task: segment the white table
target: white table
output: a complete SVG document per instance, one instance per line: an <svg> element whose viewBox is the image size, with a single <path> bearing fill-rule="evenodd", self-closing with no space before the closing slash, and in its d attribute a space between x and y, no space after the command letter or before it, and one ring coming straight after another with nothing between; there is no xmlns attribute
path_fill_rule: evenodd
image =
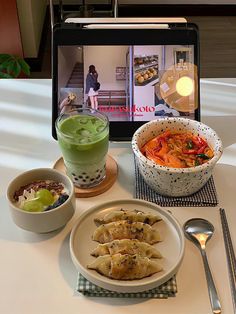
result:
<svg viewBox="0 0 236 314"><path fill-rule="evenodd" d="M8 182L21 172L32 168L43 167L51 167L53 163L60 155L57 143L51 136L51 80L0 80L0 176L0 203L0 314L72 314L76 313L117 314L123 313L130 314L142 314L147 312L155 314L209 314L211 311L203 267L200 255L192 243L186 240L186 250L183 262L177 276L178 292L176 297L165 300L152 299L148 300L129 299L89 298L84 297L75 292L77 273L70 258L68 242L71 229L79 215L93 205L109 200L123 198L132 198L134 183L134 174L132 154L130 144L110 144L110 154L117 160L119 167L119 173L118 180L110 190L97 197L77 200L76 214L62 231L46 235L34 234L23 230L15 226L10 217L5 195ZM215 169L214 176L220 203L218 207L194 208L178 207L170 209L181 224L191 217L202 217L210 220L215 225L215 233L207 248L209 260L222 305L222 313L229 314L233 313L222 233L219 214L219 206L226 208L234 243L236 239L236 231L234 227L236 219L236 192L235 188L236 164L236 79L230 79L218 80L214 79L201 81L202 101L202 120L217 131L224 143L224 154Z"/></svg>

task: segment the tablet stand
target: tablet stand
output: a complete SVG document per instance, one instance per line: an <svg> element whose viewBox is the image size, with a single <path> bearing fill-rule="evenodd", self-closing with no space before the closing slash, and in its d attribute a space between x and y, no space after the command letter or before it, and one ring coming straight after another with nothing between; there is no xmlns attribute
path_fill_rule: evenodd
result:
<svg viewBox="0 0 236 314"><path fill-rule="evenodd" d="M82 5L65 5L63 4L63 0L58 0L57 7L58 5L59 12L58 17L59 15L59 21L57 22L63 23L68 17L75 18L80 18L97 17L101 18L102 17L112 17L117 18L118 16L118 0L110 0L110 3L106 5L88 5L85 0L82 1ZM53 0L49 0L50 7L51 23L53 28L55 21L55 17L54 13Z"/></svg>
<svg viewBox="0 0 236 314"><path fill-rule="evenodd" d="M70 6L70 10L68 10L68 6L63 6L63 0L58 0L59 12L59 23L75 23L83 25L84 24L120 24L154 24L183 23L187 22L185 18L122 18L118 18L118 11L119 7L118 0L110 0L110 4L106 5L86 5L85 0L83 0L83 4L79 6ZM52 29L55 24L55 17L54 13L53 0L50 0L50 9L51 21Z"/></svg>

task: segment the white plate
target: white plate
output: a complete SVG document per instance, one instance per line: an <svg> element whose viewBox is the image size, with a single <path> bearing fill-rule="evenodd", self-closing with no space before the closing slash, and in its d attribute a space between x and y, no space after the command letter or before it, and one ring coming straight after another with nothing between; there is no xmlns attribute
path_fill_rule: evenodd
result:
<svg viewBox="0 0 236 314"><path fill-rule="evenodd" d="M148 290L157 287L165 282L173 276L177 271L182 261L184 252L184 235L182 229L176 219L168 212L155 204L141 200L133 199L118 200L104 203L91 208L83 214L81 216L78 220L71 233L70 240L70 249L71 257L75 266L82 275L91 282L101 287L112 291L128 293L133 292L133 293ZM94 270L87 269L87 265L94 261L95 258L89 254L97 247L98 243L92 240L92 235L95 229L97 228L94 222L94 218L99 216L102 217L108 212L121 209L133 210L135 209L159 215L163 220L153 225L153 227L159 230L163 241L154 245L160 251L163 256L163 258L157 261L163 266L163 271L142 279L126 281L110 279L98 273Z"/></svg>

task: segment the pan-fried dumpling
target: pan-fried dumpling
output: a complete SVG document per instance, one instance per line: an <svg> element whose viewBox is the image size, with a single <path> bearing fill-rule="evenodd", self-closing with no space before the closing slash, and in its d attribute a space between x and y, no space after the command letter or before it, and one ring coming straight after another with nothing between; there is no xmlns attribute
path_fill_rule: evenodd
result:
<svg viewBox="0 0 236 314"><path fill-rule="evenodd" d="M98 241L100 243L107 243L117 239L136 239L140 241L150 243L148 244L153 244L160 241L160 235L158 231L150 226L150 225L139 222L134 222L132 223L125 220L121 221L113 222L99 226L94 232L92 238L94 241Z"/></svg>
<svg viewBox="0 0 236 314"><path fill-rule="evenodd" d="M106 255L98 257L93 263L87 266L89 269L93 269L105 276L113 279L122 280L127 280L140 279L149 276L162 270L161 266L157 262L150 259L146 257L142 257L137 254L133 255L127 255L116 254L114 255Z"/></svg>
<svg viewBox="0 0 236 314"><path fill-rule="evenodd" d="M131 254L129 255L137 254L143 257L154 258L162 258L162 257L159 251L154 247L147 243L138 241L138 240L123 239L121 240L115 240L111 242L103 244L99 244L95 250L91 253L91 255L96 257L106 255L113 255L119 253L123 255L126 254Z"/></svg>
<svg viewBox="0 0 236 314"><path fill-rule="evenodd" d="M157 222L161 220L160 216L157 215L147 214L141 211L136 210L132 210L132 211L120 209L121 210L115 210L107 214L102 218L104 219L95 218L94 220L97 226L98 225L99 225L117 221L122 220L127 220L131 222L141 222L152 225Z"/></svg>

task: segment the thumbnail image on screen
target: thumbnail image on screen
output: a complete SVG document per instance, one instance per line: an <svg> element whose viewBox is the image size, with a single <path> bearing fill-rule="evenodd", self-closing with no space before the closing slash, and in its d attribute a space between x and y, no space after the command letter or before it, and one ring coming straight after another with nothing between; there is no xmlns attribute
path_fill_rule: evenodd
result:
<svg viewBox="0 0 236 314"><path fill-rule="evenodd" d="M110 121L147 121L161 117L184 116L194 119L194 112L198 105L197 92L197 71L194 65L194 45L148 45L136 46L59 46L58 51L58 112L61 113L71 109L76 106L82 107L87 106L97 109L108 115Z"/></svg>

